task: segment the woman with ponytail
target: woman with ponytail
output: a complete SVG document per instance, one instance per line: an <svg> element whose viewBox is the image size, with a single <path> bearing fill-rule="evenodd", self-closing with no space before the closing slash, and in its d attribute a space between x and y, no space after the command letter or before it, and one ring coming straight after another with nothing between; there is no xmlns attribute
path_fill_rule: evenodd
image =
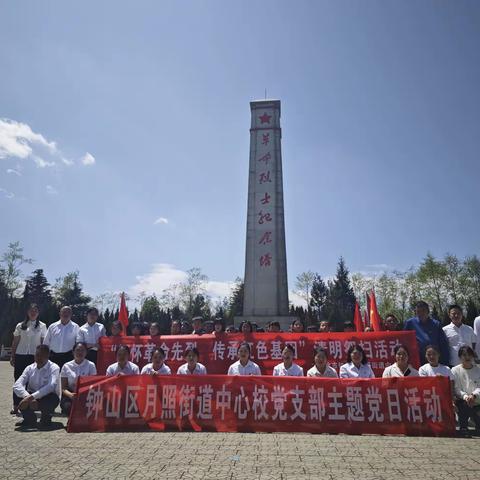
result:
<svg viewBox="0 0 480 480"><path fill-rule="evenodd" d="M10 360L10 364L14 367L14 377L15 381L20 377L26 367L34 362L34 356L37 346L43 343L47 329L45 324L39 320L39 310L37 304L30 304L26 317L24 321L17 324L13 335L12 352ZM14 394L13 397L13 407L12 414L18 413L18 405L21 399Z"/></svg>

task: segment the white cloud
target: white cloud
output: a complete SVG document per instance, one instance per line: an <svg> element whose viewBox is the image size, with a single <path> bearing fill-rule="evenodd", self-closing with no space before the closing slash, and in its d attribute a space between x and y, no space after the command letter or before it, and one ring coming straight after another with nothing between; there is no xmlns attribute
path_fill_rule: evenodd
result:
<svg viewBox="0 0 480 480"><path fill-rule="evenodd" d="M295 306L303 307L306 308L307 304L306 300L299 295L293 291L289 291L289 301Z"/></svg>
<svg viewBox="0 0 480 480"><path fill-rule="evenodd" d="M158 217L153 223L154 225L161 224L168 224L169 222L169 220L167 218L163 217Z"/></svg>
<svg viewBox="0 0 480 480"><path fill-rule="evenodd" d="M94 156L88 152L81 158L81 163L86 166L94 165L96 162L96 160Z"/></svg>
<svg viewBox="0 0 480 480"><path fill-rule="evenodd" d="M42 158L37 156L38 155L32 155L32 158L34 162L39 168L52 167L56 164L55 163L54 161L47 161Z"/></svg>
<svg viewBox="0 0 480 480"><path fill-rule="evenodd" d="M31 128L27 124L4 118L0 120L0 158L14 157L24 159L32 155L33 147L41 147L45 148L52 154L58 153L57 147L55 142L49 142L43 135L33 132Z"/></svg>
<svg viewBox="0 0 480 480"><path fill-rule="evenodd" d="M22 176L21 172L17 170L13 169L10 169L10 168L6 170L7 174L13 174L18 176Z"/></svg>
<svg viewBox="0 0 480 480"><path fill-rule="evenodd" d="M23 159L31 159L38 168L53 167L59 162L66 166L70 166L74 165L74 161L63 156L55 141L48 141L42 134L34 132L29 125L9 119L4 118L0 118L0 159L12 158ZM91 165L95 164L95 158L88 151L80 160L83 165Z"/></svg>
<svg viewBox="0 0 480 480"><path fill-rule="evenodd" d="M47 184L46 189L47 194L52 195L57 195L58 193L58 191L52 186Z"/></svg>
<svg viewBox="0 0 480 480"><path fill-rule="evenodd" d="M137 282L129 290L130 296L137 296L144 291L147 295L154 294L159 295L162 291L167 289L171 286L183 282L187 277L187 273L170 264L160 263L153 265L150 273L136 277ZM208 281L205 286L206 294L211 297L213 301L222 299L230 295L234 282L232 281Z"/></svg>
<svg viewBox="0 0 480 480"><path fill-rule="evenodd" d="M136 277L137 282L134 286L130 288L130 293L137 295L144 291L148 294L158 294L162 291L168 288L173 284L181 282L185 280L187 276L186 272L178 269L173 265L163 263L153 264L152 270L150 273Z"/></svg>
<svg viewBox="0 0 480 480"><path fill-rule="evenodd" d="M15 197L14 193L7 190L3 188L0 188L0 193L2 193L7 199L11 199Z"/></svg>

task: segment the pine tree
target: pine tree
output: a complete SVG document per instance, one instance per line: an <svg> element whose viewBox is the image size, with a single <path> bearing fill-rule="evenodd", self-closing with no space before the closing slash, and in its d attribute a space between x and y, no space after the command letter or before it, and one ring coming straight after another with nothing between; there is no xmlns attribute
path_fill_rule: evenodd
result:
<svg viewBox="0 0 480 480"><path fill-rule="evenodd" d="M229 305L227 317L230 321L233 321L234 317L243 315L244 289L244 284L243 279L237 278L230 297L229 301Z"/></svg>
<svg viewBox="0 0 480 480"><path fill-rule="evenodd" d="M57 307L68 306L72 308L73 315L72 318L76 323L80 324L84 323L84 318L88 309L91 298L83 292L83 287L79 279L79 271L69 273L64 277L57 279L54 289L54 296Z"/></svg>
<svg viewBox="0 0 480 480"><path fill-rule="evenodd" d="M311 289L310 296L310 308L312 309L313 313L317 320L320 320L322 315L322 309L325 304L327 297L328 293L328 289L325 283L319 274L315 274Z"/></svg>
<svg viewBox="0 0 480 480"><path fill-rule="evenodd" d="M344 258L340 256L335 279L328 284L328 292L324 307L324 312L326 319L330 321L336 330L342 330L344 322L352 322L355 303L355 295L349 279L349 272L345 264Z"/></svg>
<svg viewBox="0 0 480 480"><path fill-rule="evenodd" d="M35 269L31 276L26 279L23 295L24 302L28 304L32 303L36 303L41 311L49 307L52 303L52 296L50 286L44 274L43 269Z"/></svg>

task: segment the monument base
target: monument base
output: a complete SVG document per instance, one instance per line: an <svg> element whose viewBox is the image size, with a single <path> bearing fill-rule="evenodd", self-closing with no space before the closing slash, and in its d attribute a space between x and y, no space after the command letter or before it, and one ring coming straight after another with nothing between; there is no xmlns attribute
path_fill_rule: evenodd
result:
<svg viewBox="0 0 480 480"><path fill-rule="evenodd" d="M298 317L292 316L281 316L254 315L250 316L234 316L234 325L237 329L243 321L247 321L255 323L260 327L265 329L270 322L275 321L279 322L281 330L285 332L288 332L292 323L299 318Z"/></svg>

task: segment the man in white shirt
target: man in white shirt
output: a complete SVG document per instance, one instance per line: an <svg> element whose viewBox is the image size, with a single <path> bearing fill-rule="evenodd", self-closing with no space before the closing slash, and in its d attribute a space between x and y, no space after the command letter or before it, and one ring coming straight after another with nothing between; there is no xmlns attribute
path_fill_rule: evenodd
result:
<svg viewBox="0 0 480 480"><path fill-rule="evenodd" d="M79 328L76 341L84 343L87 347L87 359L96 365L97 361L97 355L99 344L99 338L106 335L104 325L97 322L99 315L98 308L92 307L87 310L87 322Z"/></svg>
<svg viewBox="0 0 480 480"><path fill-rule="evenodd" d="M22 374L13 386L13 391L21 400L18 407L23 416L24 420L18 425L24 427L34 427L37 425L36 410L40 410L41 413L40 426L45 428L51 426L51 417L56 407L59 403L58 389L59 373L59 367L54 363L49 360L49 347L43 344L36 347L35 358L35 363L27 366Z"/></svg>
<svg viewBox="0 0 480 480"><path fill-rule="evenodd" d="M464 346L468 346L475 350L475 345L477 340L474 331L470 326L463 324L463 313L461 307L457 305L450 305L448 308L448 313L451 320L451 323L443 328L449 345L449 357L450 366L455 366L461 363L458 354L460 347Z"/></svg>
<svg viewBox="0 0 480 480"><path fill-rule="evenodd" d="M50 360L58 365L60 369L69 361L73 360L73 348L76 342L79 326L71 320L72 314L72 309L68 306L63 306L60 311L60 320L54 323L49 326L44 340L44 344L49 346L50 350Z"/></svg>

